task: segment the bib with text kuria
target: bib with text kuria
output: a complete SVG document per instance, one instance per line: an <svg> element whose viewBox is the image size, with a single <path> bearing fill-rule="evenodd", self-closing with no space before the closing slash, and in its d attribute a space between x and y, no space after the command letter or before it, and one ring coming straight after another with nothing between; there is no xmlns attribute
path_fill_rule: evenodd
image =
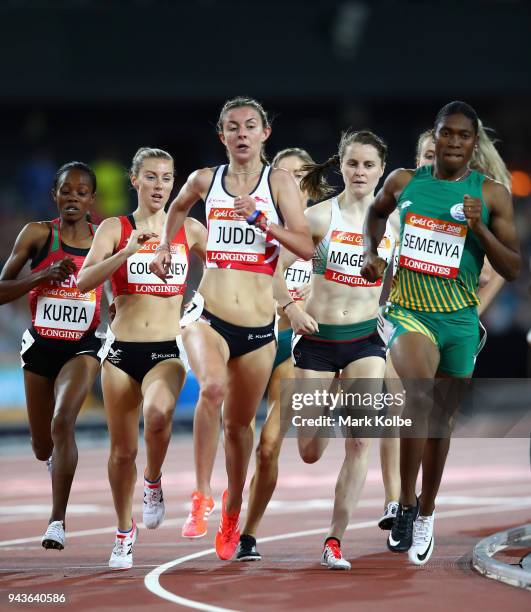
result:
<svg viewBox="0 0 531 612"><path fill-rule="evenodd" d="M84 293L77 289L77 275L84 262L89 249L82 249L68 246L61 241L60 220L56 219L52 221L51 234L43 250L38 256L39 262L32 267L32 273L39 272L55 262L61 260L66 257L70 257L76 265L76 271L63 282L55 281L48 281L39 285L30 291L28 295L33 326L39 335L49 339L75 341L79 340L90 330L97 328L100 320L100 306L102 290L102 286ZM90 230L94 233L94 227L90 225Z"/></svg>
<svg viewBox="0 0 531 612"><path fill-rule="evenodd" d="M400 244L398 258L398 269L394 277L389 300L409 309L431 312L450 312L478 304L477 290L484 257L484 252L477 238L469 228L463 210L463 201L465 194L481 199L483 205L481 214L483 222L488 225L489 214L482 195L482 187L485 176L473 170L467 177L455 182L436 179L432 174L432 166L425 166L418 169L400 196L398 203L400 218Z"/></svg>
<svg viewBox="0 0 531 612"><path fill-rule="evenodd" d="M326 235L316 248L313 261L314 273L319 274L324 274L325 279L337 283L355 287L376 287L382 285L382 278L374 283L368 282L361 276L360 271L364 261L363 234L362 227L355 227L345 221L342 215L337 198L332 198L331 203L331 219L329 229ZM393 253L394 241L389 223L378 247L378 254L389 264Z"/></svg>
<svg viewBox="0 0 531 612"><path fill-rule="evenodd" d="M251 271L264 274L273 275L277 264L280 247L278 241L268 234L249 224L243 219L237 217L234 207L235 196L228 193L225 188L225 177L228 165L217 167L205 202L208 234L207 243L206 264L207 268L220 268ZM249 195L255 199L257 209L261 210L271 222L279 224L279 215L272 197L269 181L270 167L264 166L255 188Z"/></svg>
<svg viewBox="0 0 531 612"><path fill-rule="evenodd" d="M111 280L114 295L135 294L141 294L168 297L179 295L183 295L186 289L186 284L189 266L189 251L184 224L173 239L170 245L171 262L169 269L170 277L165 282L149 270L149 265L156 255L156 249L159 244L159 240L151 240L145 243L137 252L130 256L112 275ZM136 227L133 215L119 217L121 225L121 238L116 251L123 249L126 245L132 232Z"/></svg>

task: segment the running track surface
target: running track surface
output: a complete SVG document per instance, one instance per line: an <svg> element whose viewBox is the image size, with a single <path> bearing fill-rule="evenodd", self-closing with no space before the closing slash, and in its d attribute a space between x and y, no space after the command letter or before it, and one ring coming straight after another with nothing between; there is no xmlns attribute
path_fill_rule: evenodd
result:
<svg viewBox="0 0 531 612"><path fill-rule="evenodd" d="M267 540L258 545L264 560L254 563L220 562L212 552L213 539L219 518L219 500L225 483L224 462L220 449L212 482L217 506L210 520L209 532L204 539L192 541L181 539L180 530L187 513L189 495L194 486L191 437L179 435L172 440L163 475L167 519L157 531L141 528L134 552L135 568L120 572L107 570L107 561L113 545L115 521L106 473L107 442L80 443L79 463L67 517L67 543L64 551L44 551L39 542L48 520L51 484L45 466L32 457L29 444L8 447L1 452L3 502L0 509L0 611L31 607L7 602L9 593L65 593L69 610L155 610L180 609L267 611L302 610L408 611L418 606L432 610L530 610L530 592L489 580L475 573L471 566L471 551L477 540L494 532L531 521L531 498L528 439L459 440L453 440L436 514L434 556L424 568L410 566L406 556L392 554L385 548L385 535L375 524L384 503L376 440L372 445L367 482L343 543L344 555L353 563L351 572L334 572L320 566L319 562L324 534L329 523L335 478L342 460L342 440L334 440L319 463L307 466L299 460L294 440L287 440L281 455L279 485L262 525L261 536ZM140 478L135 495L135 516L140 523L142 492ZM141 449L137 462L140 475L143 468L144 455Z"/></svg>

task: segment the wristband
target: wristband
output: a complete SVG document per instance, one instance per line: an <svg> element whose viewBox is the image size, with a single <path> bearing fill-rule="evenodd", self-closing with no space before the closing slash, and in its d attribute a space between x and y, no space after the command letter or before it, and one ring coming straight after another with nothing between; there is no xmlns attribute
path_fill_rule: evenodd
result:
<svg viewBox="0 0 531 612"><path fill-rule="evenodd" d="M285 312L286 308L290 305L296 302L293 300L292 300L290 301L286 304L283 306L282 307L283 312Z"/></svg>
<svg viewBox="0 0 531 612"><path fill-rule="evenodd" d="M159 252L164 251L170 253L171 253L171 246L165 243L161 243L156 247L155 252Z"/></svg>
<svg viewBox="0 0 531 612"><path fill-rule="evenodd" d="M258 218L263 214L261 210L257 209L247 217L246 218L246 222L250 225L255 225L257 221Z"/></svg>

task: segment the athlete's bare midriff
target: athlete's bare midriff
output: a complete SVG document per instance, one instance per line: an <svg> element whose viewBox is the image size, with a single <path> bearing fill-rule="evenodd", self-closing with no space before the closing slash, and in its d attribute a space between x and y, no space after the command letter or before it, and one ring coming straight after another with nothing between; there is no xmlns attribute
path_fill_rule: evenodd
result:
<svg viewBox="0 0 531 612"><path fill-rule="evenodd" d="M205 308L214 315L229 323L246 327L258 327L268 325L275 316L275 303L273 297L272 277L270 275L240 270L220 269L205 269L198 291L205 299Z"/></svg>
<svg viewBox="0 0 531 612"><path fill-rule="evenodd" d="M180 333L180 318L183 295L167 297L134 294L136 295L120 295L115 299L116 313L115 317L111 324L111 328L117 340L128 342L154 342L172 340Z"/></svg>
<svg viewBox="0 0 531 612"><path fill-rule="evenodd" d="M326 280L323 275L314 275L312 282L312 291L306 305L306 312L319 323L338 325L349 325L377 317L381 287L350 287Z"/></svg>

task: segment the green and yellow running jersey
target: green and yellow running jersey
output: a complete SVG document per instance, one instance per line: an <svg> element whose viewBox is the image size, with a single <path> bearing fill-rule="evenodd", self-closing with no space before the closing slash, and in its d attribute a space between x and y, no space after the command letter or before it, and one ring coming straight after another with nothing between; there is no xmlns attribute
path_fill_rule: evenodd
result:
<svg viewBox="0 0 531 612"><path fill-rule="evenodd" d="M464 179L456 182L440 180L432 177L432 166L423 166L417 170L399 198L398 205L400 216L400 243L398 270L394 277L389 300L408 309L430 312L450 312L479 304L477 293L479 278L484 258L484 251L473 231L469 230L463 211L463 198L465 194L482 199L482 221L488 225L489 213L482 196L483 174L473 171Z"/></svg>

